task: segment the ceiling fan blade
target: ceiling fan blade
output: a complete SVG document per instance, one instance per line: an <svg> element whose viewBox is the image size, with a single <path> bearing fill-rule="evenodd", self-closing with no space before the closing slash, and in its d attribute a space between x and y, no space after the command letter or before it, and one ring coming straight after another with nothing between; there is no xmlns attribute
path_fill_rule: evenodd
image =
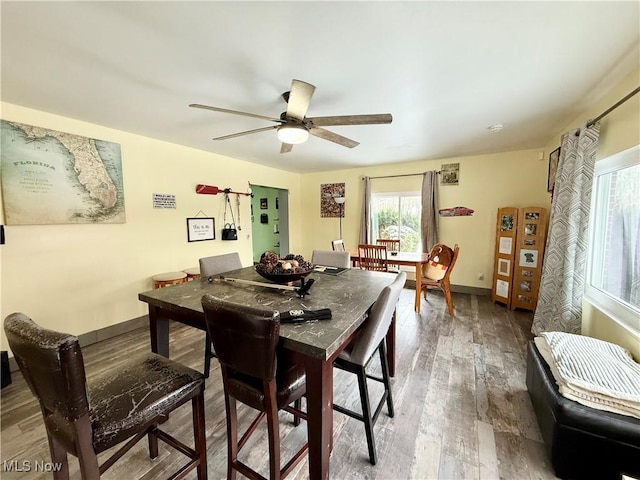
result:
<svg viewBox="0 0 640 480"><path fill-rule="evenodd" d="M388 124L392 122L392 114L365 114L363 115L355 115L335 116L317 117L307 118L306 121L317 127L322 126L353 125L382 124Z"/></svg>
<svg viewBox="0 0 640 480"><path fill-rule="evenodd" d="M309 131L310 134L323 139L331 141L338 144L349 148L353 148L360 144L357 142L348 138L322 128L310 128Z"/></svg>
<svg viewBox="0 0 640 480"><path fill-rule="evenodd" d="M286 114L287 117L294 118L301 121L304 119L310 103L313 94L315 90L315 86L299 80L293 79L291 89L288 98L288 104Z"/></svg>
<svg viewBox="0 0 640 480"><path fill-rule="evenodd" d="M284 123L284 121L280 119L261 115L244 112L237 111L223 108L204 105L198 104L189 104L190 107L203 109L225 113L235 114L238 115L256 118L271 121L280 123Z"/></svg>
<svg viewBox="0 0 640 480"><path fill-rule="evenodd" d="M278 128L278 125L276 125L272 126L264 127L247 131L237 133L218 137L213 138L212 140L224 140L237 137L255 133L257 133Z"/></svg>
<svg viewBox="0 0 640 480"><path fill-rule="evenodd" d="M282 143L281 149L280 153L287 153L291 151L294 145L286 143Z"/></svg>

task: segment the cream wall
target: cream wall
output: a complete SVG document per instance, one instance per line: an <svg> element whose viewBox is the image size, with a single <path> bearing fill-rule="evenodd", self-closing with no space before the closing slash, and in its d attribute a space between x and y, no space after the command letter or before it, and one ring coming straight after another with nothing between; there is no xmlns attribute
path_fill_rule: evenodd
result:
<svg viewBox="0 0 640 480"><path fill-rule="evenodd" d="M244 265L252 264L250 205L248 197L242 197L241 212L242 226L238 241L220 241L224 196L197 195L194 185L203 183L245 192L250 182L289 190L291 250L296 251L301 248L300 223L300 175L245 162L100 126L3 103L2 119L119 143L121 147L126 215L125 224L5 226L7 244L0 247L1 319L15 311L22 311L44 326L78 335L144 315L147 306L138 300L137 293L152 289L151 275L197 266L199 257L238 251ZM216 218L216 240L187 243L186 218L196 216L201 211ZM176 194L177 209L152 209L152 193ZM2 333L1 348L6 351L7 345ZM0 223L4 223L4 214L0 212Z"/></svg>
<svg viewBox="0 0 640 480"><path fill-rule="evenodd" d="M440 241L451 245L458 243L460 247L460 254L451 278L453 284L490 289L492 284L497 208L507 206L523 207L528 206L549 207L550 197L546 190L548 164L546 158L539 160L539 149L485 155L403 163L376 167L367 167L303 175L301 189L305 192L305 199L302 209L302 243L308 255L314 249L331 249L331 240L339 237L339 223L337 218L320 218L320 186L324 183L345 183L346 201L343 222L343 236L347 248L355 248L358 242L363 191L361 178L366 175L371 177L424 172L428 170L440 170L441 164L460 163L460 186L439 186L440 208L463 206L474 209L474 215L465 217L440 217ZM371 181L373 193L385 192L420 191L422 176L376 179ZM484 274L484 280L477 279L480 273Z"/></svg>
<svg viewBox="0 0 640 480"><path fill-rule="evenodd" d="M634 146L640 144L640 94L637 94L601 120L601 125L596 162ZM636 359L640 362L640 334L632 332L627 328L619 324L610 316L585 300L583 304L582 334L598 338L618 344L630 350ZM611 87L609 91L599 100L591 105L561 132L545 147L545 151L551 151L559 146L561 133L583 126L587 120L596 117L628 94L640 85L640 69L636 68L620 82ZM640 332L640 318L638 330Z"/></svg>

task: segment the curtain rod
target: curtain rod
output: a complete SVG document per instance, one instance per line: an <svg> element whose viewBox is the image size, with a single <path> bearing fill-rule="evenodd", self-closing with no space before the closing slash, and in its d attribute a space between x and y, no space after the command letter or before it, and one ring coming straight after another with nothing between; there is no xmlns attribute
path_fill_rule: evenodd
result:
<svg viewBox="0 0 640 480"><path fill-rule="evenodd" d="M369 179L373 179L390 178L402 177L411 176L420 176L424 175L425 172L421 172L423 173L403 174L395 175L383 176L369 177ZM436 171L436 174L440 174L440 171Z"/></svg>
<svg viewBox="0 0 640 480"><path fill-rule="evenodd" d="M622 99L595 118L587 122L586 127L589 128L616 108L624 103L635 95L640 92L640 87L638 87Z"/></svg>

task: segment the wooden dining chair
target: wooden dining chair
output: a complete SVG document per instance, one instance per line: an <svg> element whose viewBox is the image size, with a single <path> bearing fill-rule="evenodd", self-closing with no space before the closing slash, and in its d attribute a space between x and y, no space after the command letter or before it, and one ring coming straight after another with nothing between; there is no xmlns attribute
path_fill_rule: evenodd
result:
<svg viewBox="0 0 640 480"><path fill-rule="evenodd" d="M429 257L429 262L423 265L421 279L421 288L424 294L426 300L428 288L437 288L442 291L446 299L449 315L454 316L454 311L450 285L450 276L458 257L459 249L458 243L452 249L445 244L439 243L434 246L431 251Z"/></svg>
<svg viewBox="0 0 640 480"><path fill-rule="evenodd" d="M294 414L294 424L298 424L300 418L307 420L306 414L299 409L301 398L306 393L305 367L292 361L289 352L279 347L280 315L278 311L259 309L226 301L208 294L201 297L207 328L214 344L220 364L223 383L227 423L228 462L227 479L236 479L236 471L251 479L265 479L259 473L238 458L239 452L256 429L260 421L266 416L268 425L269 463L270 480L285 478L304 457L309 447L307 441L284 467L280 468L279 410L284 410ZM236 407L238 401L260 412L238 441L238 419ZM298 408L290 407L291 402Z"/></svg>
<svg viewBox="0 0 640 480"><path fill-rule="evenodd" d="M333 408L337 411L364 422L370 462L374 465L378 462L373 429L376 421L386 401L389 416L394 417L394 411L392 395L390 384L385 342L385 338L392 322L398 300L406 281L406 272L400 272L392 284L384 288L379 295L362 327L356 336L340 354L334 362L334 367L356 374L359 386L362 413L355 412L339 405L334 404ZM375 409L371 407L366 379L376 380L384 385L384 392ZM372 361L377 351L379 353L382 377L377 377L367 373L366 369Z"/></svg>
<svg viewBox="0 0 640 480"><path fill-rule="evenodd" d="M361 269L376 271L388 271L387 247L385 245L365 244L359 244L358 248L359 258L359 265Z"/></svg>
<svg viewBox="0 0 640 480"><path fill-rule="evenodd" d="M158 458L158 438L188 457L190 461L170 478L181 479L196 467L198 480L207 480L207 466L204 406L205 381L202 374L181 364L151 352L135 355L91 378L87 381L82 353L77 337L42 328L21 312L8 315L4 323L6 337L30 391L38 398L48 440L52 462L61 466L53 475L55 480L69 479L69 468L67 454L77 456L82 480L96 480L138 442L146 436L148 440L150 458ZM158 428L174 410L191 400L195 448L190 447ZM98 464L98 455L125 441L102 464ZM131 471L130 478L137 476Z"/></svg>
<svg viewBox="0 0 640 480"><path fill-rule="evenodd" d="M207 279L226 272L243 268L238 252L233 252L227 254L205 257L199 259L200 273L202 279ZM208 332L206 333L204 363L204 374L207 379L210 374L210 367L211 361L216 355L212 345Z"/></svg>
<svg viewBox="0 0 640 480"><path fill-rule="evenodd" d="M375 244L381 245L385 245L387 248L387 252L396 252L396 253L400 251L400 239L377 239ZM398 264L388 263L388 270L397 273L400 271L400 267ZM391 261L393 260L391 257ZM390 256L393 257L393 255Z"/></svg>
<svg viewBox="0 0 640 480"><path fill-rule="evenodd" d="M342 252L346 251L343 240L341 239L337 239L339 240L333 240L332 243L332 250L337 251L342 251Z"/></svg>

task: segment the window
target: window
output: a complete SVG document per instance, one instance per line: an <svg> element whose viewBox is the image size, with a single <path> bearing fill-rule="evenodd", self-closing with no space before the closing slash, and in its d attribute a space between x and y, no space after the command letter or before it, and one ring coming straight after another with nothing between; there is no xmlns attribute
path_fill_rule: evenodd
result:
<svg viewBox="0 0 640 480"><path fill-rule="evenodd" d="M585 298L617 321L640 333L640 145L595 163L595 168L591 215L591 229Z"/></svg>
<svg viewBox="0 0 640 480"><path fill-rule="evenodd" d="M372 220L372 243L379 239L400 239L400 252L422 252L420 225L421 219L421 197L420 192L396 193L372 194L371 202Z"/></svg>

